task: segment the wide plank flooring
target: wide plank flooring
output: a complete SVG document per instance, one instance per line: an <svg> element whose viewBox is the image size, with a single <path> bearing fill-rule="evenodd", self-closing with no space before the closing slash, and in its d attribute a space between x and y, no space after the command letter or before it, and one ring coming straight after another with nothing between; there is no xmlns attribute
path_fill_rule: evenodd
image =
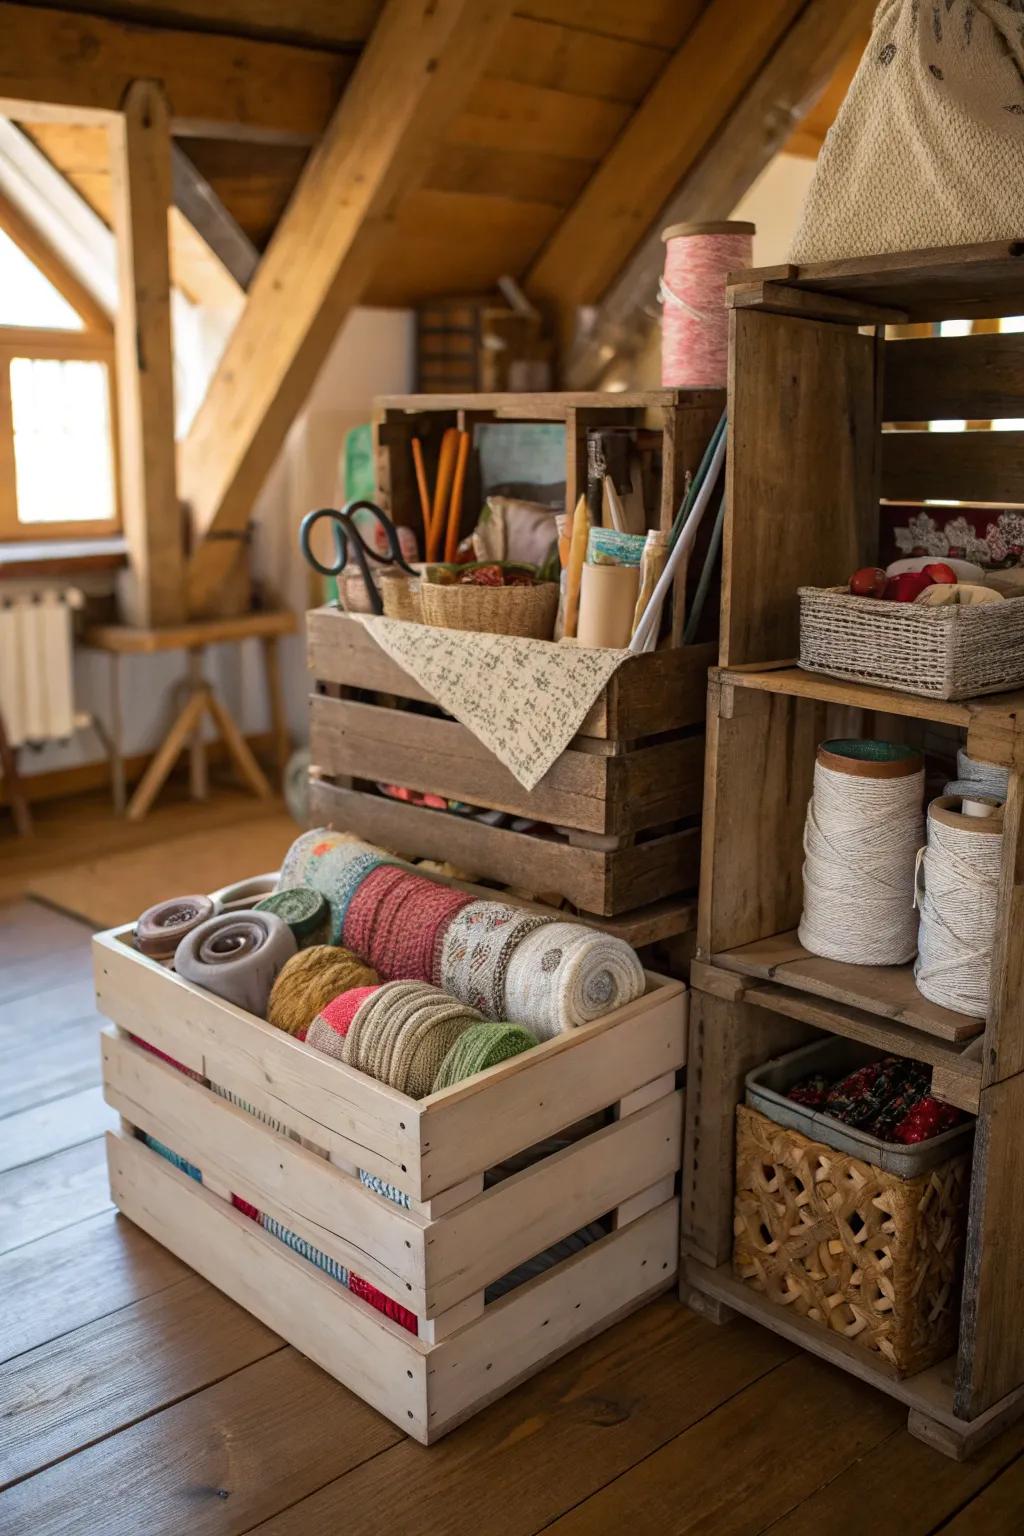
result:
<svg viewBox="0 0 1024 1536"><path fill-rule="evenodd" d="M6 1536L243 1536L406 1536L623 1536L820 1536L1000 1536L1024 1529L1024 1424L1014 1427L968 1464L956 1465L906 1435L904 1412L893 1401L744 1321L719 1330L666 1296L575 1351L427 1450L415 1443L113 1211L107 1188L101 1135L115 1121L99 1094L99 1051L85 926L29 899L0 907L0 1531Z"/></svg>

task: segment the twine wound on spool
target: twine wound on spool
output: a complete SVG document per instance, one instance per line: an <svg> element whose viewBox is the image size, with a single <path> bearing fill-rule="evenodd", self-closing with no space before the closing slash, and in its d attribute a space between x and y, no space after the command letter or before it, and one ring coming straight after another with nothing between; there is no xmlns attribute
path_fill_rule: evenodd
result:
<svg viewBox="0 0 1024 1536"><path fill-rule="evenodd" d="M964 814L960 800L948 795L933 801L928 810L927 843L918 855L917 898L920 909L919 953L914 972L918 990L932 1002L977 1018L985 1018L989 1007L991 960L998 915L998 899L1003 840L1003 815L994 796L987 800L988 815Z"/></svg>
<svg viewBox="0 0 1024 1536"><path fill-rule="evenodd" d="M957 754L957 779L944 787L944 795L962 799L967 798L974 799L990 797L1000 802L1005 802L1008 792L1009 769L973 758L962 747Z"/></svg>
<svg viewBox="0 0 1024 1536"><path fill-rule="evenodd" d="M664 231L662 237L666 247L664 272L658 288L662 306L662 386L668 388L725 388L728 371L728 313L725 301L728 273L751 266L754 225L735 220L700 224L675 224Z"/></svg>
<svg viewBox="0 0 1024 1536"><path fill-rule="evenodd" d="M833 741L819 747L804 832L804 906L799 929L799 941L809 952L834 960L863 965L899 965L911 960L917 948L917 915L914 907L915 863L923 832L922 801L924 773L921 757L910 749L877 742Z"/></svg>

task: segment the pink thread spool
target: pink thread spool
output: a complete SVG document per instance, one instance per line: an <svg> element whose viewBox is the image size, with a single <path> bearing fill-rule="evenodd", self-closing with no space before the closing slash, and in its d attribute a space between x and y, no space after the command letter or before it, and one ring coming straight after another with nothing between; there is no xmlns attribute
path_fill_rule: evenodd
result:
<svg viewBox="0 0 1024 1536"><path fill-rule="evenodd" d="M672 224L661 234L666 246L665 268L659 291L662 307L662 386L669 388L724 388L727 381L728 355L728 315L725 298L728 273L751 266L754 224L740 221Z"/></svg>

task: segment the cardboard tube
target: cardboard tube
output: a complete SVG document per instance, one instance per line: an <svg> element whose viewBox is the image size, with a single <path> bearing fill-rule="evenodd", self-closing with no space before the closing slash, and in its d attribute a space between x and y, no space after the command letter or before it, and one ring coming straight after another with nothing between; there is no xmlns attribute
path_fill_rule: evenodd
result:
<svg viewBox="0 0 1024 1536"><path fill-rule="evenodd" d="M587 565L582 570L577 638L580 646L624 648L629 645L639 586L639 570L637 566Z"/></svg>

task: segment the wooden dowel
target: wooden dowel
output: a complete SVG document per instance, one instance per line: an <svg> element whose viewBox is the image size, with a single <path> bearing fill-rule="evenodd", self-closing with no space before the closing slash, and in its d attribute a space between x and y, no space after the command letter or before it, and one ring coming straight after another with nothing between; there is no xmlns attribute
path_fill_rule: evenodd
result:
<svg viewBox="0 0 1024 1536"><path fill-rule="evenodd" d="M462 431L459 436L457 460L449 514L445 547L445 561L452 562L456 559L465 479L470 447L470 434Z"/></svg>

